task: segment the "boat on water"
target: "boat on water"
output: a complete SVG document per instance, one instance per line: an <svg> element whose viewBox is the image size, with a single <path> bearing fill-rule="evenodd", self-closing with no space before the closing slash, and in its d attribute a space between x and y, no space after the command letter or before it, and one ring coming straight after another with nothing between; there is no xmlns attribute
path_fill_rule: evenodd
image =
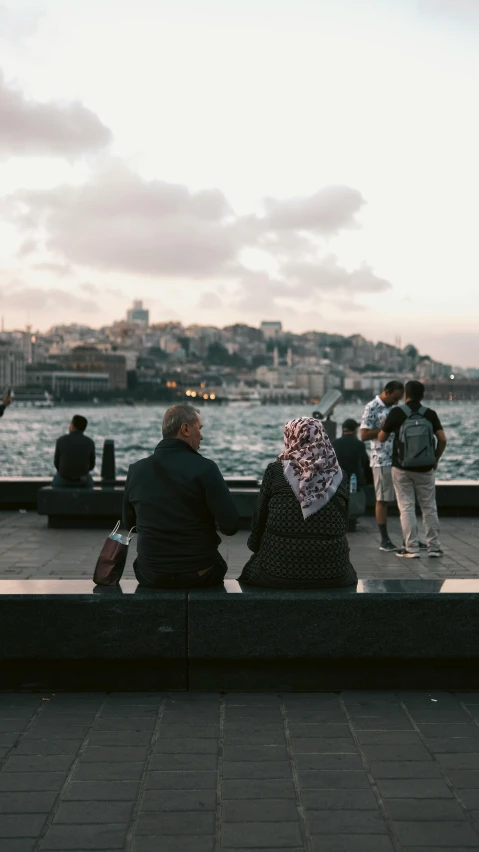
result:
<svg viewBox="0 0 479 852"><path fill-rule="evenodd" d="M261 404L261 397L257 389L248 387L242 383L236 386L227 386L222 396L222 401L230 405L257 405Z"/></svg>

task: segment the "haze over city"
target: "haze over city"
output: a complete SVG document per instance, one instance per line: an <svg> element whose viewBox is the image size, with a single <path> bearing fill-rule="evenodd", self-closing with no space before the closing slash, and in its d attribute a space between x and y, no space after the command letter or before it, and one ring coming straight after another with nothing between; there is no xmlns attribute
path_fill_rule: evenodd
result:
<svg viewBox="0 0 479 852"><path fill-rule="evenodd" d="M220 0L101 1L43 0L37 4L18 0L0 6L0 311L6 328L48 328L55 324L77 322L97 328L123 315L134 298L146 300L152 322L175 321L221 326L238 321L258 326L262 320L277 320L296 333L312 329L415 345L439 361L479 367L479 342L477 332L479 261L476 246L479 132L474 106L479 78L479 4L473 0L258 0Z"/></svg>

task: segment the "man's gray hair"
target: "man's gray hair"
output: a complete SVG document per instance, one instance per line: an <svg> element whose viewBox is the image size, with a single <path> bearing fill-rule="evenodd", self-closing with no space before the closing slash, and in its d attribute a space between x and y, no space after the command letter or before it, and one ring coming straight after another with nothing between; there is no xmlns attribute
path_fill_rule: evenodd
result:
<svg viewBox="0 0 479 852"><path fill-rule="evenodd" d="M169 408L165 413L162 424L162 433L164 439L176 437L180 429L182 424L186 423L193 425L199 420L199 411L189 404L178 404Z"/></svg>

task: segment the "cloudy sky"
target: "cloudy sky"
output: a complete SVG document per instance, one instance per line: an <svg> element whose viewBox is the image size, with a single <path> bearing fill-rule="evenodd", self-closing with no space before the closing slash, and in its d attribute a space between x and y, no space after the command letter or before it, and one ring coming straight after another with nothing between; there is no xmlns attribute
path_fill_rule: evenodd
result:
<svg viewBox="0 0 479 852"><path fill-rule="evenodd" d="M2 5L0 0L0 312L6 328L73 322L99 325L123 316L133 298L142 298L151 309L152 322L171 319L217 325L279 318L291 331L317 329L414 344L439 359L479 367L479 256L477 238L479 188L477 98L479 79L479 0L94 0L16 0Z"/></svg>

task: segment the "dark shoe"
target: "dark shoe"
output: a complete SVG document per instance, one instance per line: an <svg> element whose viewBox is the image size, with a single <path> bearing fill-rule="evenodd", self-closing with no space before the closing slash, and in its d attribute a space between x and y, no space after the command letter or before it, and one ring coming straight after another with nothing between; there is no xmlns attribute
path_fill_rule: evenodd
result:
<svg viewBox="0 0 479 852"><path fill-rule="evenodd" d="M418 542L419 550L427 550L427 546L424 542L420 541Z"/></svg>
<svg viewBox="0 0 479 852"><path fill-rule="evenodd" d="M428 553L429 558L438 558L444 556L444 551L440 549L436 550L433 550Z"/></svg>
<svg viewBox="0 0 479 852"><path fill-rule="evenodd" d="M379 549L380 551L389 552L396 552L398 549L396 545L390 540L383 542L381 542Z"/></svg>
<svg viewBox="0 0 479 852"><path fill-rule="evenodd" d="M401 558L420 558L420 556L419 552L411 552L406 550L405 548L402 548L396 552L396 556L400 557Z"/></svg>

